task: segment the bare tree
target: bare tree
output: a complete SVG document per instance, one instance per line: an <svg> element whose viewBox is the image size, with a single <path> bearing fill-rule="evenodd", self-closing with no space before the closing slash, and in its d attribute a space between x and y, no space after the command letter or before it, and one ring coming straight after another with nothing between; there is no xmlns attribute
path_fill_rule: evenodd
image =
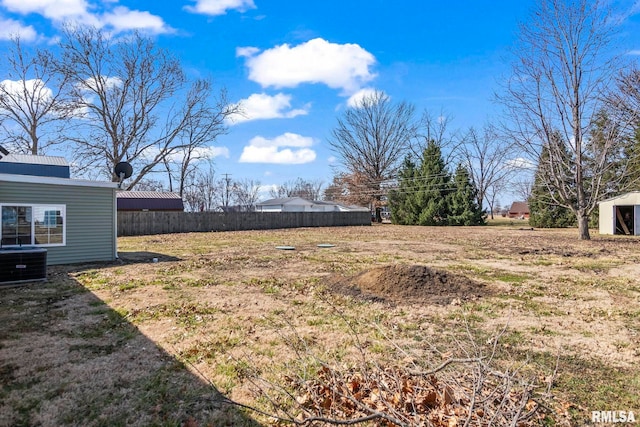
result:
<svg viewBox="0 0 640 427"><path fill-rule="evenodd" d="M346 170L346 174L364 178L374 190L370 202L380 199L381 194L380 188L383 182L395 177L401 162L408 151L412 140L416 137L418 128L414 115L415 107L405 102L396 104L392 103L389 97L382 92L377 91L364 97L353 107L348 109L338 118L338 122L329 139L329 144L331 148L337 155L341 164Z"/></svg>
<svg viewBox="0 0 640 427"><path fill-rule="evenodd" d="M470 172L470 176L476 187L477 191L476 199L481 209L487 204L492 218L494 203L499 191L504 188L506 183L516 170L509 162L509 156L513 146L504 143L499 139L498 134L492 124L486 123L481 132L471 127L463 137L459 150L460 159Z"/></svg>
<svg viewBox="0 0 640 427"><path fill-rule="evenodd" d="M324 193L324 199L344 203L348 205L357 205L364 206L370 204L373 196L381 192L380 185L373 184L365 177L361 174L353 174L339 173L333 177L332 183L325 188Z"/></svg>
<svg viewBox="0 0 640 427"><path fill-rule="evenodd" d="M291 197L298 197L310 200L319 200L323 194L322 191L323 183L321 180L309 181L299 178L295 181L288 181L270 190L270 196L274 198Z"/></svg>
<svg viewBox="0 0 640 427"><path fill-rule="evenodd" d="M520 179L512 183L512 191L515 196L520 200L524 201L529 200L532 194L534 182L533 179Z"/></svg>
<svg viewBox="0 0 640 427"><path fill-rule="evenodd" d="M552 190L553 202L571 210L577 217L580 239L590 239L588 224L590 215L599 201L608 196L603 178L607 176L612 166L611 159L619 149L620 135L626 125L611 126L599 136L598 144L588 144L596 121L604 108L603 95L609 91L620 59L612 56L612 43L615 27L611 18L609 3L599 0L538 0L530 20L520 26L520 41L513 66L513 75L506 84L505 92L498 97L506 108L510 121L508 128L510 135L532 162L537 163L544 146L550 151L543 184ZM566 171L570 171L572 179L566 179Z"/></svg>
<svg viewBox="0 0 640 427"><path fill-rule="evenodd" d="M212 154L207 146L219 136L228 133L228 128L225 124L226 118L239 113L239 107L228 102L224 89L213 101L214 105L210 108L206 108L198 114L188 116L180 133L177 138L179 148L174 151L172 155L165 157L163 161L169 181L170 191L174 191L173 181L177 181L178 193L182 196L188 183L188 178L197 171L198 163L211 160ZM192 90L198 91L203 89L197 84ZM211 85L206 81L201 81L197 83Z"/></svg>
<svg viewBox="0 0 640 427"><path fill-rule="evenodd" d="M235 202L242 211L247 212L255 210L255 206L259 199L260 182L248 179L235 181L233 185L233 198Z"/></svg>
<svg viewBox="0 0 640 427"><path fill-rule="evenodd" d="M165 191L164 185L162 182L156 179L144 178L146 179L141 180L136 184L135 191L154 191L152 192L160 191Z"/></svg>
<svg viewBox="0 0 640 427"><path fill-rule="evenodd" d="M448 157L455 153L460 142L457 131L451 129L451 124L454 117L442 110L437 115L428 110L425 110L420 119L417 138L413 139L411 145L411 151L416 158L420 158L430 140L436 142L443 152L446 164L450 162Z"/></svg>
<svg viewBox="0 0 640 427"><path fill-rule="evenodd" d="M213 168L211 167L207 170L200 169L188 178L188 182L183 193L182 197L185 203L187 210L193 212L210 211L216 209L218 205L220 190Z"/></svg>
<svg viewBox="0 0 640 427"><path fill-rule="evenodd" d="M228 173L224 173L224 179L217 180L217 185L219 189L219 198L218 196L219 205L222 209L226 209L230 206L232 202L233 192L233 187L234 183L232 179Z"/></svg>
<svg viewBox="0 0 640 427"><path fill-rule="evenodd" d="M62 54L58 69L74 84L74 95L82 100L77 121L78 129L72 138L77 147L76 153L82 162L104 168L105 173L115 181L119 178L113 174L113 166L121 161L126 160L133 164L135 174L128 183L130 189L172 154L189 147L196 147L215 138L223 128L222 120L230 110L209 103L212 91L211 82L199 79L189 87L179 61L166 51L157 47L153 41L136 33L128 37L114 39L96 28L66 27L61 45ZM209 122L213 117L214 125Z"/></svg>
<svg viewBox="0 0 640 427"><path fill-rule="evenodd" d="M640 137L640 69L636 63L631 66L626 67L619 73L615 90L609 95L607 99L610 106L609 113L615 117L614 122L632 123L631 131L627 138L629 143L620 153L626 161L620 163L619 168L612 174L611 181L617 183L623 182L624 189L636 190L640 188ZM606 128L608 120L599 121L600 128Z"/></svg>
<svg viewBox="0 0 640 427"><path fill-rule="evenodd" d="M5 58L7 69L6 79L0 82L0 120L5 139L9 145L9 148L35 155L44 153L47 147L59 143L63 140L63 130L74 104L69 97L69 76L56 74L52 53L46 50L31 52L22 45L19 37L13 37L12 46Z"/></svg>
<svg viewBox="0 0 640 427"><path fill-rule="evenodd" d="M490 216L491 219L494 219L494 213L500 211L500 202L498 199L499 196L504 194L508 188L512 183L508 181L496 181L495 183L487 187L486 193L485 198L486 196L487 205L489 206Z"/></svg>

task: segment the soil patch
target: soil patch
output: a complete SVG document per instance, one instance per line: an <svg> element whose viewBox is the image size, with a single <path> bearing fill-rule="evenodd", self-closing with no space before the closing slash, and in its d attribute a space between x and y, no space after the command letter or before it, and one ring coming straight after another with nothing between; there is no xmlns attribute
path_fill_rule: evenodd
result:
<svg viewBox="0 0 640 427"><path fill-rule="evenodd" d="M388 265L371 269L352 277L338 277L334 276L329 279L329 287L336 292L369 300L389 301L397 303L426 303L444 305L477 299L492 293L486 285L470 279L463 275L454 274L420 265Z"/></svg>

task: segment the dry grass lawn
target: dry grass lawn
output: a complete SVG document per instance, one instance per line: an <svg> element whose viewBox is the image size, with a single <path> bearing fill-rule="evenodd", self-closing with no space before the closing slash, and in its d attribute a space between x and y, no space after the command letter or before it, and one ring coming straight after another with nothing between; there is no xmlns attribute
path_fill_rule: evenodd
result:
<svg viewBox="0 0 640 427"><path fill-rule="evenodd" d="M404 227L378 223L370 227L321 228L127 237L118 239L121 258L117 263L50 267L48 282L0 289L0 426L137 426L271 425L275 419L225 403L224 397L272 413L269 397L287 409L296 410L283 396L265 394L265 386L281 386L296 398L291 378L313 378L320 359L339 369L349 369L364 355L379 366L436 366L444 360L476 354L499 337L495 358L495 369L510 371L518 366L520 375L536 381L535 395L545 397L535 422L544 425L589 425L592 410L633 411L640 420L640 240L628 236L596 236L589 242L578 241L576 230L533 230L515 225L467 228ZM293 246L295 250L277 250L280 245Z"/></svg>

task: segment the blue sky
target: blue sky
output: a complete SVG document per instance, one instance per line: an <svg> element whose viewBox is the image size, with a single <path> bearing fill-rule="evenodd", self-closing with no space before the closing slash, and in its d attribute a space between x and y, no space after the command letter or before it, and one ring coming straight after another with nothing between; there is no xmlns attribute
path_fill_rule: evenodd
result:
<svg viewBox="0 0 640 427"><path fill-rule="evenodd" d="M159 45L174 52L192 77L212 77L217 85L226 87L231 101L242 102L248 117L230 125L230 133L219 138L211 149L217 174L230 174L235 179L255 179L267 187L300 178L330 182L335 164L334 154L328 148L327 139L340 113L361 94L374 89L383 91L394 101L407 101L415 105L418 114L426 109L437 116L443 111L453 118L450 128L464 130L471 126L480 126L500 111L491 99L501 77L508 74L508 50L514 43L518 22L526 21L534 0L481 0L448 2L424 0L350 0L296 1L274 0L183 0L165 1L117 0L0 0L0 49L6 49L9 34L20 32L23 41L44 46L53 43L62 22L72 20L92 24L116 33L139 29L156 38ZM636 1L624 0L623 10L630 14L625 23L624 50L639 50Z"/></svg>

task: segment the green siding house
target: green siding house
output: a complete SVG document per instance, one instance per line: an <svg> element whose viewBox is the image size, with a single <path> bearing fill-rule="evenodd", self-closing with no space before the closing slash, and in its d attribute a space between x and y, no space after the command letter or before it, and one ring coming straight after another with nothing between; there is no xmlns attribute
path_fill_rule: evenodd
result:
<svg viewBox="0 0 640 427"><path fill-rule="evenodd" d="M0 173L0 209L2 216L0 231L0 242L3 247L21 245L44 247L47 251L47 265L102 261L114 261L117 257L117 224L116 183L91 181L56 177L10 174Z"/></svg>

